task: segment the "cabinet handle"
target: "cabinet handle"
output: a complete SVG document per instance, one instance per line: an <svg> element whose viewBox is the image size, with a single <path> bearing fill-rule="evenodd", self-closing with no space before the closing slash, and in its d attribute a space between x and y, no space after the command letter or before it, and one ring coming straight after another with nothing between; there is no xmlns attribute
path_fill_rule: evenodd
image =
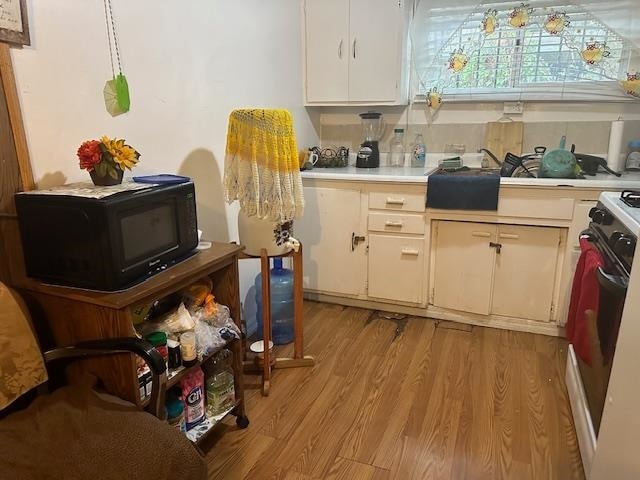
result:
<svg viewBox="0 0 640 480"><path fill-rule="evenodd" d="M405 199L403 198L397 198L387 197L386 202L387 204L392 205L404 205L405 201Z"/></svg>
<svg viewBox="0 0 640 480"><path fill-rule="evenodd" d="M500 254L501 253L501 249L502 245L503 244L492 242L489 243L490 248L495 248L496 250L496 254Z"/></svg>
<svg viewBox="0 0 640 480"><path fill-rule="evenodd" d="M354 36L353 45L353 57L355 60L356 56L356 46L357 40Z"/></svg>
<svg viewBox="0 0 640 480"><path fill-rule="evenodd" d="M401 254L404 255L418 256L419 254L419 250L416 249L404 248L401 250Z"/></svg>
<svg viewBox="0 0 640 480"><path fill-rule="evenodd" d="M343 43L343 39L340 39L339 45L338 48L338 58L341 59L342 59L342 53Z"/></svg>
<svg viewBox="0 0 640 480"><path fill-rule="evenodd" d="M499 236L501 238L508 239L512 239L516 240L519 239L519 235L515 234L506 234L500 233Z"/></svg>
<svg viewBox="0 0 640 480"><path fill-rule="evenodd" d="M355 232L352 232L351 243L351 251L353 252L358 244L365 241L365 237L356 235Z"/></svg>
<svg viewBox="0 0 640 480"><path fill-rule="evenodd" d="M403 226L403 222L401 221L394 221L388 220L385 222L385 226L394 227L401 227Z"/></svg>
<svg viewBox="0 0 640 480"><path fill-rule="evenodd" d="M487 238L491 236L492 235L488 232L473 231L471 235L474 237L482 237Z"/></svg>

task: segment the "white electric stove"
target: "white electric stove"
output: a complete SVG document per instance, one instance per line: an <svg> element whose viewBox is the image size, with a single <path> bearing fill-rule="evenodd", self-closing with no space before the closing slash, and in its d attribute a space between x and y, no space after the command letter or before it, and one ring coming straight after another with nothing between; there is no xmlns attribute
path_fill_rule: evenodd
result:
<svg viewBox="0 0 640 480"><path fill-rule="evenodd" d="M580 321L585 322L581 339L570 339L566 376L566 381L585 473L588 477L596 445L609 382L637 239L640 235L640 191L603 192L596 207L589 212L591 221L587 230L581 233L601 253L602 265L596 269L595 274L597 280L598 302L597 312L590 314L584 311ZM583 349L575 348L571 341L579 341ZM585 352L585 344L590 347Z"/></svg>

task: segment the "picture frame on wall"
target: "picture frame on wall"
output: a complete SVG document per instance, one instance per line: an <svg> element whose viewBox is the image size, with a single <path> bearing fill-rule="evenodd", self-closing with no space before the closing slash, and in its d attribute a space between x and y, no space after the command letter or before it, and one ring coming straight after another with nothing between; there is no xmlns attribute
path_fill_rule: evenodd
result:
<svg viewBox="0 0 640 480"><path fill-rule="evenodd" d="M0 42L5 42L23 45L30 45L30 39L27 14L26 0L0 0Z"/></svg>

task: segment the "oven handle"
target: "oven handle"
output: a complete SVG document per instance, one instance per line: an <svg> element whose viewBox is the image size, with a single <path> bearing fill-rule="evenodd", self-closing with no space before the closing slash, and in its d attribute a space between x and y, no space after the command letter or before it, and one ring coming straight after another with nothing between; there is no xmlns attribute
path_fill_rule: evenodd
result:
<svg viewBox="0 0 640 480"><path fill-rule="evenodd" d="M597 267L597 277L599 282L602 287L614 294L620 296L626 295L627 289L628 284L624 280L622 276L609 274L604 271L602 267Z"/></svg>

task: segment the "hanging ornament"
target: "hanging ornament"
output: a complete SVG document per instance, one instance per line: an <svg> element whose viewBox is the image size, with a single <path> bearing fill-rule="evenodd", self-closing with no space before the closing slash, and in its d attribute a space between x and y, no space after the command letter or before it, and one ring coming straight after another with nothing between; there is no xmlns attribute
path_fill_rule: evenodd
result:
<svg viewBox="0 0 640 480"><path fill-rule="evenodd" d="M640 73L635 72L633 73L627 73L627 79L620 82L623 89L626 93L640 99Z"/></svg>
<svg viewBox="0 0 640 480"><path fill-rule="evenodd" d="M130 98L128 84L125 76L122 71L118 41L116 34L115 24L112 11L111 0L103 0L111 66L112 74L112 78L106 82L103 91L106 111L112 116L117 116L130 110ZM116 74L114 66L114 49L118 68L118 74Z"/></svg>
<svg viewBox="0 0 640 480"><path fill-rule="evenodd" d="M529 4L521 3L521 5L514 8L512 12L509 15L509 23L512 27L517 28L523 28L528 24L530 15L533 13L534 9L530 8Z"/></svg>
<svg viewBox="0 0 640 480"><path fill-rule="evenodd" d="M544 30L552 35L557 35L561 33L570 23L566 12L552 12L546 19L544 25Z"/></svg>
<svg viewBox="0 0 640 480"><path fill-rule="evenodd" d="M460 72L464 69L468 62L468 56L463 52L463 48L459 48L453 52L450 57L448 63L448 68L456 73Z"/></svg>
<svg viewBox="0 0 640 480"><path fill-rule="evenodd" d="M498 22L497 15L498 13L496 9L490 9L485 12L484 17L482 21L481 27L484 34L487 35L494 33L498 26Z"/></svg>
<svg viewBox="0 0 640 480"><path fill-rule="evenodd" d="M592 65L596 64L600 62L605 58L610 56L610 51L605 42L600 42L592 39L586 44L586 48L581 52L581 57L587 64Z"/></svg>
<svg viewBox="0 0 640 480"><path fill-rule="evenodd" d="M442 103L442 94L439 92L437 87L433 87L426 95L427 106L433 111L437 111L440 107Z"/></svg>

